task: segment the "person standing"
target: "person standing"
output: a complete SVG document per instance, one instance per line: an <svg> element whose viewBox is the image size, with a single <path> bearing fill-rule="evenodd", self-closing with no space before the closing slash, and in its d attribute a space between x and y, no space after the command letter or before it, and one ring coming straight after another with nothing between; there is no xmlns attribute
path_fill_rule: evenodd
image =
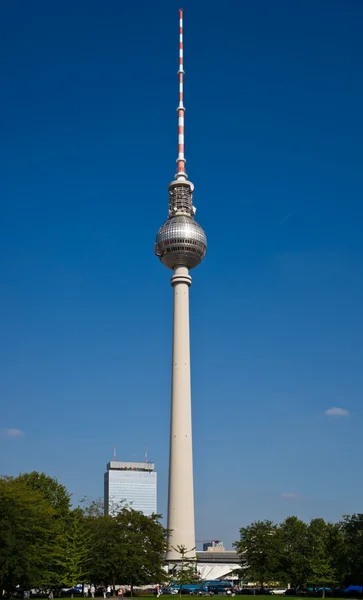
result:
<svg viewBox="0 0 363 600"><path fill-rule="evenodd" d="M106 594L106 598L110 598L111 594L111 587L109 584L107 587Z"/></svg>
<svg viewBox="0 0 363 600"><path fill-rule="evenodd" d="M95 588L94 584L91 584L90 590L91 594L91 596L94 600L95 594Z"/></svg>
<svg viewBox="0 0 363 600"><path fill-rule="evenodd" d="M85 584L84 587L84 597L87 598L88 598L89 588L87 584Z"/></svg>

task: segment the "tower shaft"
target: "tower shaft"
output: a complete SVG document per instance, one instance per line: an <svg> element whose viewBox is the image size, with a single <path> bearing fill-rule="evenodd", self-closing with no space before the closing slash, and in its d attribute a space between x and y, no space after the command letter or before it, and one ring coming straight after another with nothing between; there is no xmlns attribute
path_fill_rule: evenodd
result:
<svg viewBox="0 0 363 600"><path fill-rule="evenodd" d="M183 11L179 10L179 68L178 143L177 171L174 179L169 185L168 220L159 228L155 242L154 251L164 265L174 271L171 280L174 295L171 405L169 479L168 516L167 526L169 531L168 548L166 557L169 562L179 562L182 557L177 547L184 547L184 553L191 558L195 558L194 491L193 484L192 430L191 399L189 311L189 289L191 282L189 271L201 263L205 255L207 247L206 235L202 228L195 220L195 207L193 203L194 186L188 179L185 170L184 135L184 115L185 111L183 95L184 71L183 40Z"/></svg>
<svg viewBox="0 0 363 600"><path fill-rule="evenodd" d="M169 539L168 560L180 560L180 554L175 550L179 546L185 546L187 550L194 551L195 545L194 503L193 478L192 438L190 359L189 310L189 288L191 284L191 278L187 267L180 266L175 268L171 281L174 293L172 367L171 411L170 438L169 487L168 510L168 528L171 532Z"/></svg>

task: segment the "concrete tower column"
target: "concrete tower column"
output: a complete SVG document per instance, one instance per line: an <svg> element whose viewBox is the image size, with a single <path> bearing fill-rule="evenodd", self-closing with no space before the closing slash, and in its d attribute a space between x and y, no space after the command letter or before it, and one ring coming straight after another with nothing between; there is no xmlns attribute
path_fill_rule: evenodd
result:
<svg viewBox="0 0 363 600"><path fill-rule="evenodd" d="M168 529L172 531L169 539L168 560L176 560L181 558L174 548L183 545L189 550L193 550L195 545L194 501L193 480L192 431L190 365L189 301L189 288L192 281L187 267L177 266L171 279L174 293L172 364L171 415L170 441L169 484L168 511Z"/></svg>
<svg viewBox="0 0 363 600"><path fill-rule="evenodd" d="M184 139L184 118L183 85L184 76L183 55L183 11L179 9L179 71L178 144L177 172L174 179L169 185L168 219L159 229L155 240L154 252L166 267L173 270L171 281L174 292L173 337L170 449L168 516L168 527L171 531L168 542L167 561L173 562L181 559L181 555L174 549L179 546L184 546L189 552L190 557L195 557L195 540L192 445L190 360L189 319L189 288L191 284L190 270L198 266L204 258L207 248L206 235L202 228L195 220L196 209L193 203L194 184L188 180L185 170Z"/></svg>

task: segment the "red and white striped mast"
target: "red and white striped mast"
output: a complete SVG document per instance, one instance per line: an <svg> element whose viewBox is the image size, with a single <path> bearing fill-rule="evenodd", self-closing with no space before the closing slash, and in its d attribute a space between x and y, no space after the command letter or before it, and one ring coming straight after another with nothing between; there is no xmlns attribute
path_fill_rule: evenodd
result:
<svg viewBox="0 0 363 600"><path fill-rule="evenodd" d="M183 88L184 80L183 51L183 11L181 8L179 11L179 68L178 72L179 78L179 103L177 111L178 111L178 151L176 180L186 180L187 176L185 170L185 163L186 161L184 153L184 115L185 111L183 94L184 92Z"/></svg>

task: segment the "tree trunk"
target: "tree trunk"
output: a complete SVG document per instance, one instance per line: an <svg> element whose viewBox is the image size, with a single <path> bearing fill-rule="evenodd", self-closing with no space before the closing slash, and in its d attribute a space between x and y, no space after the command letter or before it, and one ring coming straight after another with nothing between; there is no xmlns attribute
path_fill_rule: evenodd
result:
<svg viewBox="0 0 363 600"><path fill-rule="evenodd" d="M131 583L130 588L130 594L132 598L133 596L133 583Z"/></svg>
<svg viewBox="0 0 363 600"><path fill-rule="evenodd" d="M322 598L325 598L325 587L323 586L322 594Z"/></svg>

